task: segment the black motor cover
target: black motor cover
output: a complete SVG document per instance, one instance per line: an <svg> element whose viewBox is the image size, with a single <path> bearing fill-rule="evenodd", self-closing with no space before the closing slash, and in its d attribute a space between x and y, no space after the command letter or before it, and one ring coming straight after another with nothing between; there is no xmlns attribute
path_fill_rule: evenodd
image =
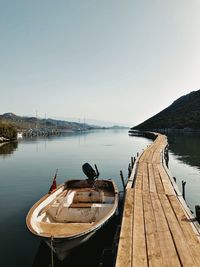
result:
<svg viewBox="0 0 200 267"><path fill-rule="evenodd" d="M89 163L86 163L82 165L82 169L84 173L89 179L94 180L96 180L94 179L98 176L97 175L95 171L91 166Z"/></svg>

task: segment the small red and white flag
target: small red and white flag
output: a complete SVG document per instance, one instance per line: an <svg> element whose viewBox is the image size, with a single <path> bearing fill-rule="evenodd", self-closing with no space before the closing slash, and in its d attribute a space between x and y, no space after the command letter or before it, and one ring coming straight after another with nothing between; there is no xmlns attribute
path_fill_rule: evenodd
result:
<svg viewBox="0 0 200 267"><path fill-rule="evenodd" d="M53 179L52 184L49 190L49 194L53 193L51 192L53 191L57 188L56 179L58 171L58 169L56 169L56 172Z"/></svg>

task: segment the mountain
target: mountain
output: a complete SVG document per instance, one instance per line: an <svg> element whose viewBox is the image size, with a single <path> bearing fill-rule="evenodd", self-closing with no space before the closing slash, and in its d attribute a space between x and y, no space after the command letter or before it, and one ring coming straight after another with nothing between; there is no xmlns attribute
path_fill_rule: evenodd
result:
<svg viewBox="0 0 200 267"><path fill-rule="evenodd" d="M196 91L194 91L190 93L179 98L175 101L169 106L154 116L148 119L142 123L132 128L133 129L147 130L158 129L167 129L165 128L172 129L200 129L200 90Z"/></svg>
<svg viewBox="0 0 200 267"><path fill-rule="evenodd" d="M82 123L70 122L62 120L58 120L47 118L49 119L40 119L35 117L31 117L19 116L12 113L7 113L0 115L0 122L4 122L12 124L15 127L19 130L36 129L50 129L69 130L74 130L72 131L81 130L86 130L95 128L96 127L86 124Z"/></svg>
<svg viewBox="0 0 200 267"><path fill-rule="evenodd" d="M55 117L55 119L59 119L69 121L76 122L80 122L78 123L85 121L87 124L92 125L103 127L109 128L114 127L124 128L128 128L131 126L128 124L122 123L118 123L109 121L105 121L93 119L85 118L86 119L70 118L65 118Z"/></svg>

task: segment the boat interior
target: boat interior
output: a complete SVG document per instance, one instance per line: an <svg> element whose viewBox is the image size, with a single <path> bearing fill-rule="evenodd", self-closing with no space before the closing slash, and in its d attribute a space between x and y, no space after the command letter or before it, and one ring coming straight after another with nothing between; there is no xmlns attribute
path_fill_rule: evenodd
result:
<svg viewBox="0 0 200 267"><path fill-rule="evenodd" d="M52 194L52 195L39 205L35 211L34 218L35 216L35 227L37 232L50 234L51 232L55 232L55 228L58 234L62 235L67 232L71 233L81 229L81 231L87 230L88 228L97 223L101 220L108 214L112 211L115 201L115 189L113 185L112 181L106 180L97 180L93 182L86 180L70 180L65 183L63 187ZM66 230L66 224L67 222L67 226L68 230ZM65 229L64 230L63 225L65 225Z"/></svg>

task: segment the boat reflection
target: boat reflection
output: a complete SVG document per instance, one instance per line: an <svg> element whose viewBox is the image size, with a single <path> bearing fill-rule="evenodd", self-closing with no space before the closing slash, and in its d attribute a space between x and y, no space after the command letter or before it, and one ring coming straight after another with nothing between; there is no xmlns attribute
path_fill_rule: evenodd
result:
<svg viewBox="0 0 200 267"><path fill-rule="evenodd" d="M59 261L55 254L53 257L54 267L65 267L63 266L76 267L84 266L91 267L109 267L113 266L114 256L113 241L115 237L116 233L117 226L119 218L117 215L112 220L96 233L94 237L93 237L85 243L73 250L69 255L64 261ZM48 267L52 266L51 261L51 251L44 241L41 241L33 262L32 267ZM103 254L105 255L103 258ZM105 253L108 252L110 253Z"/></svg>

